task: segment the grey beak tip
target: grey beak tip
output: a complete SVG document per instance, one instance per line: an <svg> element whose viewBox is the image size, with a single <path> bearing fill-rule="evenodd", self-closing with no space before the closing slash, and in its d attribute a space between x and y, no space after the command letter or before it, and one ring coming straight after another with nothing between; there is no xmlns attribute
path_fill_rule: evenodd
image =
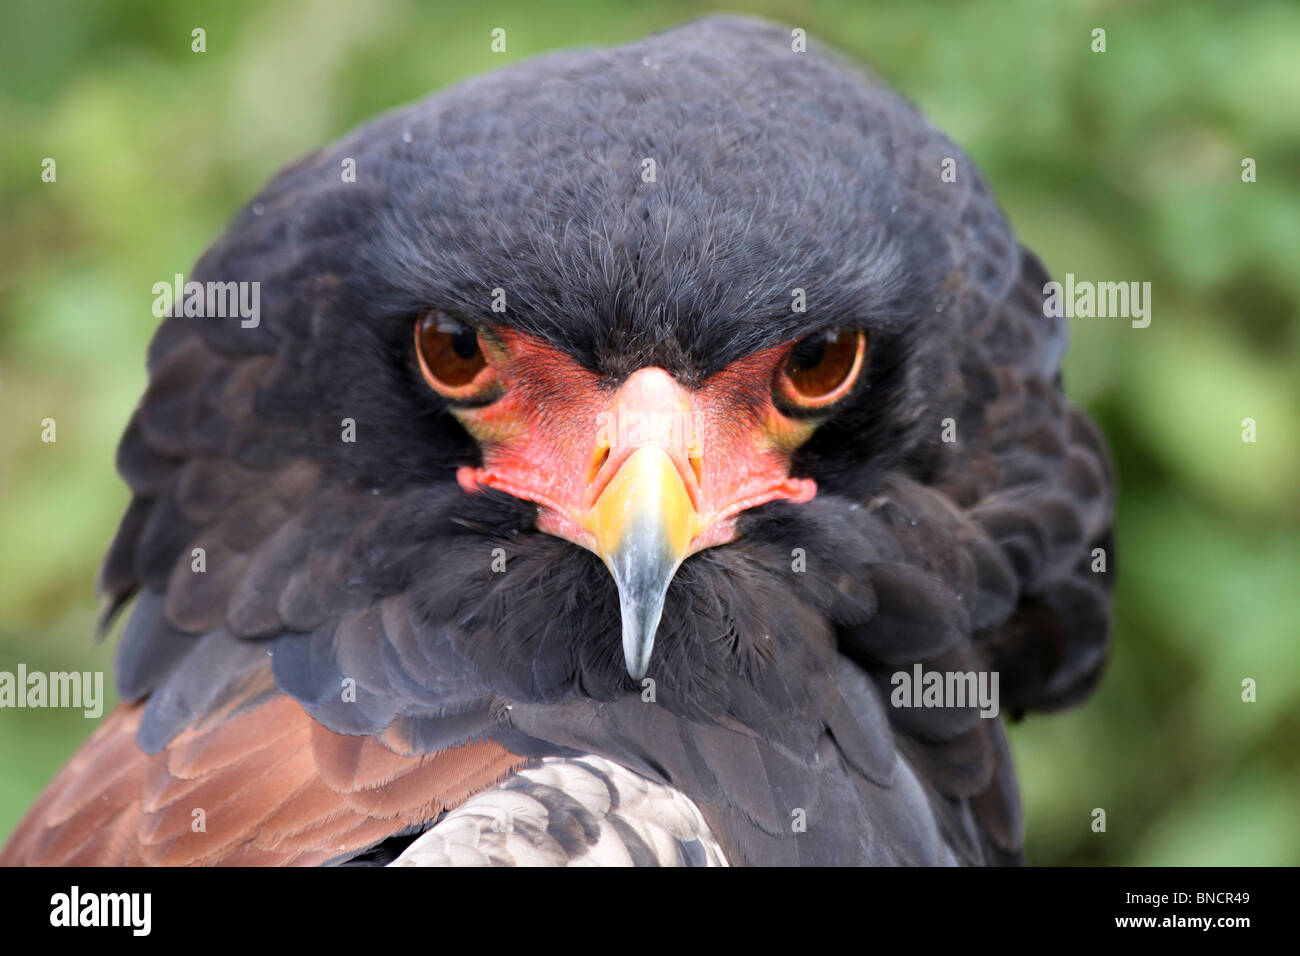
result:
<svg viewBox="0 0 1300 956"><path fill-rule="evenodd" d="M641 681L647 673L667 591L680 561L673 553L660 528L650 522L627 531L607 561L619 593L622 622L622 641L627 671L632 680Z"/></svg>
<svg viewBox="0 0 1300 956"><path fill-rule="evenodd" d="M647 672L656 634L659 617L657 606L651 622L647 622L639 613L640 609L628 609L633 611L624 622L624 651L626 668L629 675L635 681L643 680Z"/></svg>

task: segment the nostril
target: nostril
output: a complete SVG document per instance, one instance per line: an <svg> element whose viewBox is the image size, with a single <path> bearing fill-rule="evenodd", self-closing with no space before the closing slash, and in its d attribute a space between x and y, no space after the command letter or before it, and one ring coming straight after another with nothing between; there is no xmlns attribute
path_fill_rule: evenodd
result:
<svg viewBox="0 0 1300 956"><path fill-rule="evenodd" d="M691 454L688 459L697 486L702 486L703 482L702 472L703 468L702 456Z"/></svg>
<svg viewBox="0 0 1300 956"><path fill-rule="evenodd" d="M594 456L591 468L587 479L589 484L594 481L609 458L610 452L610 448L606 445L599 448Z"/></svg>

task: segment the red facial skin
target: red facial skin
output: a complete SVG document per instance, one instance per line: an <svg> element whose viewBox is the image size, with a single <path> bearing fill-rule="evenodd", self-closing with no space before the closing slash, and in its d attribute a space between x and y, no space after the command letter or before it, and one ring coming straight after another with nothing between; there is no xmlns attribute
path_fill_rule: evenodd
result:
<svg viewBox="0 0 1300 956"><path fill-rule="evenodd" d="M457 399L499 393L491 404L453 412L482 448L483 467L460 467L457 480L468 493L487 486L539 505L537 528L595 551L595 540L585 517L604 488L635 448L654 443L665 450L676 466L698 517L698 532L690 543L689 554L736 539L736 515L773 499L804 503L817 494L813 479L789 477L790 454L810 436L816 423L783 415L772 402L772 386L793 345L785 345L750 355L711 377L698 389L686 390L661 368L640 368L614 390L602 384L598 377L555 349L519 332L507 330L480 339L489 363L469 385L439 391Z"/></svg>

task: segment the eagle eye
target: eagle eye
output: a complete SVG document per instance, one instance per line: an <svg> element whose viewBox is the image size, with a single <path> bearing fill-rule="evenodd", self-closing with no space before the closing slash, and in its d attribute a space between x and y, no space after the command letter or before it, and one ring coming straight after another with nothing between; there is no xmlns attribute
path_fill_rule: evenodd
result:
<svg viewBox="0 0 1300 956"><path fill-rule="evenodd" d="M860 374L864 361L867 337L862 329L841 327L817 332L795 343L778 371L776 385L779 396L792 406L804 408L819 408L833 403L847 394Z"/></svg>
<svg viewBox="0 0 1300 956"><path fill-rule="evenodd" d="M416 324L415 335L416 352L421 370L428 384L441 394L454 398L474 398L486 391L495 381L494 370L487 360L479 334L475 328L437 309L431 309L421 314Z"/></svg>

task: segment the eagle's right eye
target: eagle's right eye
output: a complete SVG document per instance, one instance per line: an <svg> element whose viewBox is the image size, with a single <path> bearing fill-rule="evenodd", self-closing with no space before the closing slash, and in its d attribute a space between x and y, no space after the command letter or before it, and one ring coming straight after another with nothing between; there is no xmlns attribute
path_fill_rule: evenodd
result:
<svg viewBox="0 0 1300 956"><path fill-rule="evenodd" d="M427 382L439 393L451 398L470 399L477 397L495 383L495 371L488 362L478 332L471 326L439 310L431 309L422 314L416 323L415 336L416 350L421 370Z"/></svg>

